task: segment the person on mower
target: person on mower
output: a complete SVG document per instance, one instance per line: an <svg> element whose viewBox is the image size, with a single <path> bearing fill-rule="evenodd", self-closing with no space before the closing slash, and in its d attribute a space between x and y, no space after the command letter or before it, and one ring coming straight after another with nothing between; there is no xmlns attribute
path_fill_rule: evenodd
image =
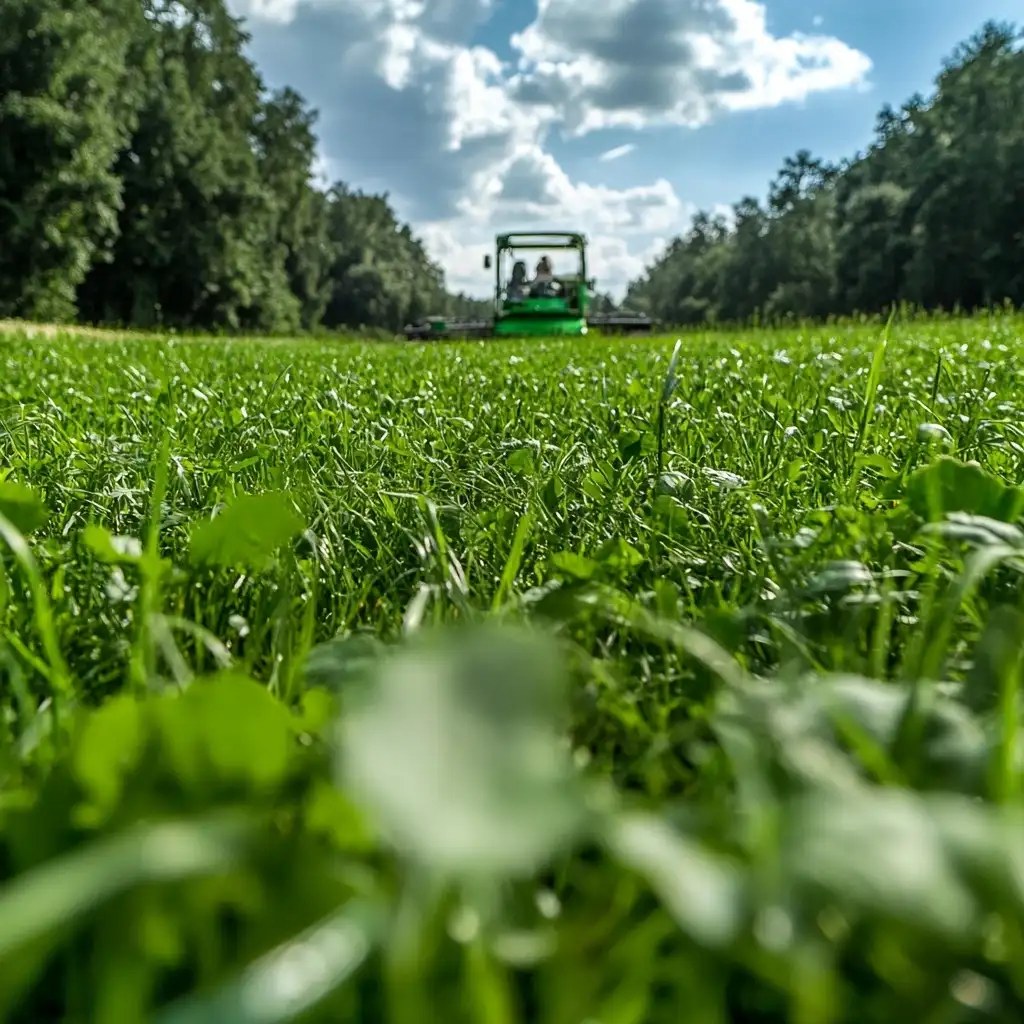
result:
<svg viewBox="0 0 1024 1024"><path fill-rule="evenodd" d="M551 296L554 291L553 269L549 257L545 254L537 264L535 277L530 293L537 296Z"/></svg>
<svg viewBox="0 0 1024 1024"><path fill-rule="evenodd" d="M510 300L522 300L526 295L528 287L526 266L525 262L520 260L515 262L507 290L507 298Z"/></svg>

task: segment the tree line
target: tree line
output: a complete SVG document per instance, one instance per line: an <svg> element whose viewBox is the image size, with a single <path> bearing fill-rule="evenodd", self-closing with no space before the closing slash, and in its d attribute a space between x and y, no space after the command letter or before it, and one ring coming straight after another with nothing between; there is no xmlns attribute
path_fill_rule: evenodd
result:
<svg viewBox="0 0 1024 1024"><path fill-rule="evenodd" d="M323 189L316 182L316 114L292 88L270 92L244 51L249 37L221 0L5 0L0 6L0 318L199 330L283 333L371 327L392 331L429 312L481 316L489 302L447 292L444 272L383 195L366 194L339 182ZM945 62L930 98L915 95L898 110L883 107L869 149L835 166L802 151L786 160L763 203L748 196L735 205L730 218L701 213L628 290L624 304L674 324L802 319L885 311L895 303L945 309L1024 301L1024 57L1015 26L989 22Z"/></svg>
<svg viewBox="0 0 1024 1024"><path fill-rule="evenodd" d="M386 195L367 195L339 182L326 189L316 185L316 114L293 89L269 92L245 51L249 37L221 0L4 0L0 7L0 318L197 330L286 333L367 326L395 331L408 321L432 312L478 314L481 302L447 292L443 271L406 224L399 223Z"/></svg>
<svg viewBox="0 0 1024 1024"><path fill-rule="evenodd" d="M867 150L835 166L804 150L785 160L763 203L749 196L733 206L731 218L700 213L686 234L673 240L641 277L630 284L625 301L668 323L687 324L827 319L831 316L882 314L897 304L933 310L971 310L1005 304L1024 305L1024 35L1014 25L988 22L945 61L929 98L916 94L897 111L887 104L877 116L875 136Z"/></svg>

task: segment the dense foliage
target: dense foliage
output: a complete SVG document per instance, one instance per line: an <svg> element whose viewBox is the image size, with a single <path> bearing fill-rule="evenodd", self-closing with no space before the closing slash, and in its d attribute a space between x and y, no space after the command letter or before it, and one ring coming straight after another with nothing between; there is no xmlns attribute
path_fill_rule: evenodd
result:
<svg viewBox="0 0 1024 1024"><path fill-rule="evenodd" d="M402 346L4 338L0 343L0 1020L108 1024L309 1021L667 1024L737 1020L802 1024L1019 1021L1024 1010L1020 698L1024 488L1021 319L902 323L887 342L869 328L699 337L676 349L667 339Z"/></svg>
<svg viewBox="0 0 1024 1024"><path fill-rule="evenodd" d="M865 152L835 167L803 150L786 161L763 204L749 196L734 206L731 220L701 213L685 236L677 238L629 290L626 301L669 323L776 321L887 312L895 303L931 309L976 309L1009 302L1024 306L1024 50L1017 28L989 23L946 61L930 98L914 96L897 111L886 105L878 116L875 140Z"/></svg>
<svg viewBox="0 0 1024 1024"><path fill-rule="evenodd" d="M325 328L373 326L391 331L426 313L472 311L474 301L446 294L443 272L406 225L399 224L386 196L365 195L340 183L323 192L314 181L315 114L293 90L269 94L244 50L248 37L220 0L4 0L0 16L0 318L219 331L299 332Z"/></svg>

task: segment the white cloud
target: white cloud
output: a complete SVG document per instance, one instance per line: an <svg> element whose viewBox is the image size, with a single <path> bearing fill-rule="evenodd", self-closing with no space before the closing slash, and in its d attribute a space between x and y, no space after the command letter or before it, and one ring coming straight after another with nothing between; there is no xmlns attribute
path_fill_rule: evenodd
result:
<svg viewBox="0 0 1024 1024"><path fill-rule="evenodd" d="M721 111L772 107L822 91L860 85L872 66L867 56L833 37L795 34L780 39L768 31L765 3L743 0L587 0L586 17L580 17L582 0L538 0L537 19L511 41L522 57L511 87L522 102L535 105L577 135L609 127L639 128L656 123L695 127L706 123Z"/></svg>
<svg viewBox="0 0 1024 1024"><path fill-rule="evenodd" d="M553 130L580 135L612 126L640 128L650 124L699 125L729 111L772 106L861 82L871 65L867 58L838 40L821 35L776 37L768 31L764 5L750 0L539 0L535 21L510 40L520 59L514 67L503 63L492 49L471 43L492 12L496 0L233 0L234 12L248 17L254 52L263 70L273 67L277 82L294 85L320 110L319 131L326 168L355 186L388 192L402 217L408 217L446 268L452 285L482 295L490 285L480 263L498 231L547 227L585 231L592 239L595 274L616 291L641 269L657 240L684 231L692 210L681 202L669 180L659 177L620 189L571 179L546 146ZM636 147L629 143L601 154L602 163L621 158Z"/></svg>
<svg viewBox="0 0 1024 1024"><path fill-rule="evenodd" d="M231 6L235 15L276 24L286 25L291 22L295 15L299 0L236 0Z"/></svg>
<svg viewBox="0 0 1024 1024"><path fill-rule="evenodd" d="M499 169L499 186L488 205L492 214L519 217L526 220L548 221L554 217L571 222L586 220L591 228L633 233L646 233L669 230L678 223L682 205L670 183L662 177L651 184L618 189L572 181L553 157L538 146L531 146L516 153L510 162Z"/></svg>
<svg viewBox="0 0 1024 1024"><path fill-rule="evenodd" d="M617 160L633 152L637 147L633 144L625 144L603 152L598 159L602 162L609 162Z"/></svg>
<svg viewBox="0 0 1024 1024"><path fill-rule="evenodd" d="M519 147L508 159L496 166L487 186L461 204L459 215L419 226L430 251L445 265L451 287L473 294L486 294L493 278L481 270L483 254L492 250L494 235L507 231L553 230L580 231L588 236L591 268L605 288L619 295L628 281L642 270L651 238L682 231L695 210L681 202L667 179L621 189L571 180L555 159L536 143Z"/></svg>

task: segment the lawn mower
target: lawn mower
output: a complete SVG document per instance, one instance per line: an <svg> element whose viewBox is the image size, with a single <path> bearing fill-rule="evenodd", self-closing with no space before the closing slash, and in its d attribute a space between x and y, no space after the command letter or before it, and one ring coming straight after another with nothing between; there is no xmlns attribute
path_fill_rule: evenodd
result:
<svg viewBox="0 0 1024 1024"><path fill-rule="evenodd" d="M615 334L649 334L654 322L644 314L621 310L614 313L598 313L591 310L595 282L586 273L586 240L583 234L560 232L500 234L496 239L495 258L485 254L483 265L485 270L495 269L494 314L491 318L476 320L431 316L403 328L408 340L430 340L569 335L585 335L591 330ZM559 251L575 254L576 269L571 272L556 272L554 267L560 261L547 255ZM538 264L535 279L529 281L527 269L529 256L538 251L545 254Z"/></svg>

